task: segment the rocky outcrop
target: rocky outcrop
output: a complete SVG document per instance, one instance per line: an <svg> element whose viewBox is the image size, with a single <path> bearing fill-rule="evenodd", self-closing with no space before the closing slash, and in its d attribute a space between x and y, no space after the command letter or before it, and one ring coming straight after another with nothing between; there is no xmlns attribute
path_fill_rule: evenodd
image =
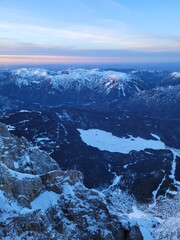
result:
<svg viewBox="0 0 180 240"><path fill-rule="evenodd" d="M108 240L113 239L142 239L141 233L138 227L124 227L130 224L124 224L120 218L110 211L104 194L92 189L85 188L82 181L83 177L80 172L71 170L67 171L62 171L59 167L57 163L44 152L29 144L25 138L17 138L9 133L5 125L0 123L0 216L0 239L59 239L104 239Z"/></svg>
<svg viewBox="0 0 180 240"><path fill-rule="evenodd" d="M165 239L166 240L176 240L180 239L180 192L180 188L179 189L177 193L172 191L173 194L174 192L174 197L168 198L163 197L158 200L156 205L154 208L154 212L158 213L158 217L162 218L161 219L161 224L158 225L158 226L153 229L153 234L157 240ZM180 186L180 182L178 182L179 186L179 188Z"/></svg>

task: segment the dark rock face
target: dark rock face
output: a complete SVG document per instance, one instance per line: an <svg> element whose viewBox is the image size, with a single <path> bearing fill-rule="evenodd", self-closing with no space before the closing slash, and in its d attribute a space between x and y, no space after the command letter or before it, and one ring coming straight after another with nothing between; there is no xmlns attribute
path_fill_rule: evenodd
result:
<svg viewBox="0 0 180 240"><path fill-rule="evenodd" d="M11 135L5 125L6 124L1 124L0 127L0 132L2 137L10 137Z"/></svg>
<svg viewBox="0 0 180 240"><path fill-rule="evenodd" d="M141 239L138 229L132 228L125 229L122 224L120 219L109 211L107 202L104 195L97 191L85 188L82 182L83 177L80 172L71 170L67 171L63 171L58 167L57 163L44 152L30 145L24 137L20 139L10 134L7 130L4 124L0 124L0 197L1 201L0 212L0 239L16 239L16 237L23 239L121 239Z"/></svg>
<svg viewBox="0 0 180 240"><path fill-rule="evenodd" d="M133 240L134 239L143 240L142 234L141 233L139 229L138 227L137 229L136 225L134 228L133 226L130 232L128 238L127 236L127 240Z"/></svg>

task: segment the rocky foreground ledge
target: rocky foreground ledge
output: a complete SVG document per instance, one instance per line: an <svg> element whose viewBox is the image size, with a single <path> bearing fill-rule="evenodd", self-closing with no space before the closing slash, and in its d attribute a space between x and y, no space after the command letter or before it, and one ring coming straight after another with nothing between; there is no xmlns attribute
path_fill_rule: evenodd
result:
<svg viewBox="0 0 180 240"><path fill-rule="evenodd" d="M81 239L88 240L92 239L115 240L127 239L140 240L143 238L139 229L136 225L132 226L117 216L109 210L107 202L103 194L93 189L87 189L83 184L83 177L81 173L73 170L63 171L59 168L58 164L44 152L33 146L23 137L18 138L10 134L5 125L0 122L0 239L53 239L64 240L68 239L75 240Z"/></svg>

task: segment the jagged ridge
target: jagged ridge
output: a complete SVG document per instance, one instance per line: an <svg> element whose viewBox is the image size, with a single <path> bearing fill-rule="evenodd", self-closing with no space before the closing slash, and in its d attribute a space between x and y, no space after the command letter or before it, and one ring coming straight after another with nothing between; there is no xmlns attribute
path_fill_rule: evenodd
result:
<svg viewBox="0 0 180 240"><path fill-rule="evenodd" d="M110 211L104 195L98 191L85 188L82 182L83 177L81 173L77 171L63 171L58 167L57 163L44 152L30 145L25 138L18 138L10 134L4 124L0 124L0 188L0 198L1 202L0 211L0 239L14 239L18 238L25 239L128 239L131 237L134 239L143 239L137 226L131 227L124 227L120 219Z"/></svg>

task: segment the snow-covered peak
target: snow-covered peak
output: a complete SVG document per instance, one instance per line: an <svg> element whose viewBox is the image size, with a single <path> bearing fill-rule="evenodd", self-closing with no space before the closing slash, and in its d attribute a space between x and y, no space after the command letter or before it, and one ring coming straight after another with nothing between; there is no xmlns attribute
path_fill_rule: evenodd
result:
<svg viewBox="0 0 180 240"><path fill-rule="evenodd" d="M40 80L49 78L49 76L47 70L43 69L37 69L21 68L22 69L12 70L12 76L16 77L15 78L15 82L17 86L22 87L20 86L25 85L27 86L32 84L33 83L38 84Z"/></svg>
<svg viewBox="0 0 180 240"><path fill-rule="evenodd" d="M39 69L23 68L21 69L13 70L12 75L16 85L20 87L24 86L28 86L34 84L42 84L43 80L47 80L47 84L50 84L51 87L60 91L69 89L73 89L77 92L80 92L82 89L87 88L99 94L109 94L114 90L118 90L117 94L125 97L125 96L129 95L129 91L133 91L133 93L139 92L142 87L142 81L133 73L128 73L110 70L109 71L96 69L69 69L58 71L50 71L43 69Z"/></svg>
<svg viewBox="0 0 180 240"><path fill-rule="evenodd" d="M99 88L99 91L109 93L112 88L124 89L123 87L123 83L131 82L129 81L135 77L131 74L121 72L111 71L101 71L97 69L73 69L75 70L67 69L69 70L58 72L57 76L52 76L51 79L51 83L55 89L63 88L68 89L75 85L78 90L82 89L80 88L82 87L86 87L90 89L94 90L94 88ZM137 79L136 76L135 79Z"/></svg>
<svg viewBox="0 0 180 240"><path fill-rule="evenodd" d="M180 72L175 72L171 73L171 76L175 78L180 78Z"/></svg>
<svg viewBox="0 0 180 240"><path fill-rule="evenodd" d="M62 71L58 72L64 77L65 77L69 76L72 79L81 79L82 77L86 77L88 79L92 79L90 78L97 76L95 77L102 78L113 78L117 80L123 79L129 80L127 79L132 78L132 74L125 73L121 72L100 70L98 69L67 69L66 71Z"/></svg>
<svg viewBox="0 0 180 240"><path fill-rule="evenodd" d="M102 79L112 81L128 81L133 78L134 78L133 74L113 71L101 71L98 69L70 69L58 71L56 72L52 71L48 71L45 69L38 69L20 68L22 69L13 70L12 73L13 76L25 79L29 79L32 82L34 79L39 80L37 79L47 78L51 79L53 81L71 81L71 82L79 80L84 84L85 80L92 81L95 79Z"/></svg>
<svg viewBox="0 0 180 240"><path fill-rule="evenodd" d="M36 69L20 68L22 69L13 70L12 73L16 76L18 76L22 78L27 78L36 77L37 79L43 77L47 77L48 75L47 70L43 69Z"/></svg>
<svg viewBox="0 0 180 240"><path fill-rule="evenodd" d="M122 73L124 72L108 71L101 71L98 69L66 69L68 70L59 71L55 76L51 76L52 81L53 80L60 81L71 81L71 82L79 80L81 83L85 83L87 81L93 82L93 81L98 79L111 80L117 81L122 80L126 81L132 78L133 78L132 74Z"/></svg>

